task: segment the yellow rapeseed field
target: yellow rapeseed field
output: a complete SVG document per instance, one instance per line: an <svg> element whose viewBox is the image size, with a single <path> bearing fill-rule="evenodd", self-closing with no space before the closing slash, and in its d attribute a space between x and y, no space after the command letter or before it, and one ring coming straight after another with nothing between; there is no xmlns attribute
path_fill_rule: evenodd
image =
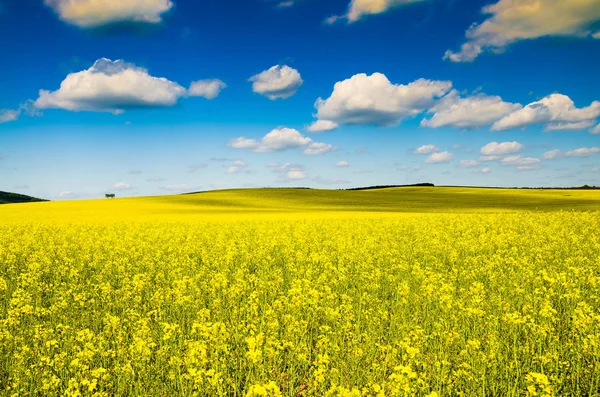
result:
<svg viewBox="0 0 600 397"><path fill-rule="evenodd" d="M443 202L435 212L359 211L356 207L326 211L321 202L312 211L307 197L302 211L259 197L264 207L232 204L216 193L218 199L186 197L167 198L10 205L0 207L0 395L5 396L444 396L600 396L600 211L492 211L443 211Z"/></svg>

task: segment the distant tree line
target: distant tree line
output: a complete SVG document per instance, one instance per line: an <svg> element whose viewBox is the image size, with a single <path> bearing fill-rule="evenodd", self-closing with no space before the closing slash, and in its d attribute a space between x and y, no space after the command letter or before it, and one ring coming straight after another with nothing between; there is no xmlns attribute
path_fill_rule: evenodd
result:
<svg viewBox="0 0 600 397"><path fill-rule="evenodd" d="M106 196L104 197L109 198L115 198L115 194L111 193L108 193L104 195Z"/></svg>
<svg viewBox="0 0 600 397"><path fill-rule="evenodd" d="M0 191L0 204L20 203L33 202L38 202L49 201L47 200L41 199L25 195L14 193Z"/></svg>
<svg viewBox="0 0 600 397"><path fill-rule="evenodd" d="M363 187L355 188L343 189L346 190L353 191L366 190L383 189L388 188L409 187L435 187L435 185L431 183L418 183L420 184L400 185L383 185L375 186Z"/></svg>

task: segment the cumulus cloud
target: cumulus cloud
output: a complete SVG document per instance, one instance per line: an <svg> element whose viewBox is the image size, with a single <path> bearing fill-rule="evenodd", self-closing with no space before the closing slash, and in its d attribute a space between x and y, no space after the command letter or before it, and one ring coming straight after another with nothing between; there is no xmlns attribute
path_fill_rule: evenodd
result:
<svg viewBox="0 0 600 397"><path fill-rule="evenodd" d="M454 155L448 152L437 152L431 154L426 158L425 163L429 164L448 163L454 160Z"/></svg>
<svg viewBox="0 0 600 397"><path fill-rule="evenodd" d="M484 156L500 156L517 153L521 151L524 146L516 141L511 142L504 142L500 143L496 142L491 142L481 148L480 153Z"/></svg>
<svg viewBox="0 0 600 397"><path fill-rule="evenodd" d="M584 37L592 35L590 31L591 25L600 20L600 3L596 0L500 0L496 3L483 7L483 13L489 17L481 23L472 25L466 32L466 41L458 52L447 51L444 58L453 62L471 62L484 51L499 53L512 43L523 40L529 40L547 36L559 36Z"/></svg>
<svg viewBox="0 0 600 397"><path fill-rule="evenodd" d="M591 127L595 124L595 120L584 120L586 121L574 122L565 122L551 123L545 126L544 130L547 131L562 131L560 130L569 131L582 130Z"/></svg>
<svg viewBox="0 0 600 397"><path fill-rule="evenodd" d="M277 6L279 8L285 8L292 7L295 3L294 1L290 0L286 1L283 1L278 3Z"/></svg>
<svg viewBox="0 0 600 397"><path fill-rule="evenodd" d="M554 160L559 158L563 156L564 154L562 150L558 149L554 149L554 150L547 151L543 154L542 159L545 160Z"/></svg>
<svg viewBox="0 0 600 397"><path fill-rule="evenodd" d="M244 161L240 160L235 160L233 163L234 166L239 167L246 167L247 165Z"/></svg>
<svg viewBox="0 0 600 397"><path fill-rule="evenodd" d="M509 156L500 160L501 165L514 166L518 170L526 170L539 169L541 160L537 158L527 157L523 157L519 155Z"/></svg>
<svg viewBox="0 0 600 397"><path fill-rule="evenodd" d="M292 180L300 180L305 179L307 178L307 174L303 171L301 170L297 170L291 169L287 171L287 179Z"/></svg>
<svg viewBox="0 0 600 397"><path fill-rule="evenodd" d="M565 154L565 156L570 157L588 157L596 155L600 153L600 148L598 147L592 147L590 148L586 147L582 147L584 148L580 148L568 151Z"/></svg>
<svg viewBox="0 0 600 397"><path fill-rule="evenodd" d="M480 156L479 159L480 162L487 162L500 160L502 157L503 156L496 155L492 155L490 156Z"/></svg>
<svg viewBox="0 0 600 397"><path fill-rule="evenodd" d="M57 197L63 199L73 198L77 196L76 195L74 192L70 191L63 191L59 193L58 193Z"/></svg>
<svg viewBox="0 0 600 397"><path fill-rule="evenodd" d="M240 171L240 167L234 166L230 167L226 170L226 173L230 174L234 174L239 172Z"/></svg>
<svg viewBox="0 0 600 397"><path fill-rule="evenodd" d="M462 160L459 162L459 166L462 167L467 168L472 167L476 167L480 165L480 162L476 160Z"/></svg>
<svg viewBox="0 0 600 397"><path fill-rule="evenodd" d="M300 73L296 70L286 65L276 65L248 79L253 83L252 88L254 92L263 95L272 100L281 99L286 99L296 94L298 90L303 83Z"/></svg>
<svg viewBox="0 0 600 397"><path fill-rule="evenodd" d="M94 63L91 68L80 72L69 74L62 82L59 89L55 91L40 90L38 99L34 102L34 106L39 109L57 108L73 111L93 111L121 113L127 109L142 107L163 107L175 105L180 98L186 95L187 90L175 82L149 75L147 70L121 60L113 61L103 58Z"/></svg>
<svg viewBox="0 0 600 397"><path fill-rule="evenodd" d="M306 131L313 133L317 133L329 131L333 130L339 127L340 126L336 123L328 120L318 120L314 122L311 125L306 128Z"/></svg>
<svg viewBox="0 0 600 397"><path fill-rule="evenodd" d="M112 187L113 190L121 191L132 190L134 187L129 184L121 182L117 182L119 183L115 183Z"/></svg>
<svg viewBox="0 0 600 397"><path fill-rule="evenodd" d="M448 126L458 128L477 128L489 125L505 116L522 108L520 104L505 102L498 96L490 96L482 93L463 98L460 95L457 90L452 90L449 94L444 97L427 112L433 113L432 118L421 120L421 126L426 127L438 128Z"/></svg>
<svg viewBox="0 0 600 397"><path fill-rule="evenodd" d="M591 134L600 134L600 124L597 125L592 129L590 131Z"/></svg>
<svg viewBox="0 0 600 397"><path fill-rule="evenodd" d="M321 155L332 151L336 149L333 145L320 142L312 142L304 149L303 154L308 155Z"/></svg>
<svg viewBox="0 0 600 397"><path fill-rule="evenodd" d="M485 173L484 174L492 172L491 171L491 169L487 167L481 169L481 173Z"/></svg>
<svg viewBox="0 0 600 397"><path fill-rule="evenodd" d="M430 144L426 145L424 145L418 148L414 151L415 154L424 155L439 152L440 150L437 146Z"/></svg>
<svg viewBox="0 0 600 397"><path fill-rule="evenodd" d="M239 149L251 149L255 152L270 152L281 151L289 149L302 149L305 155L320 155L332 151L336 149L333 145L319 142L315 142L310 138L304 136L295 129L281 127L273 130L267 134L260 140L250 139L243 137L236 138L229 141L227 145L232 148Z"/></svg>
<svg viewBox="0 0 600 397"><path fill-rule="evenodd" d="M25 114L31 116L38 116L42 114L33 106L33 101L29 100L24 103L20 105L18 109L0 109L0 124L12 121L18 120L21 115Z"/></svg>
<svg viewBox="0 0 600 397"><path fill-rule="evenodd" d="M0 124L12 121L16 121L19 117L21 113L19 110L4 109L0 109Z"/></svg>
<svg viewBox="0 0 600 397"><path fill-rule="evenodd" d="M546 125L546 130L559 129L572 129L576 127L586 128L592 126L591 122L600 116L600 101L594 101L588 107L582 108L577 108L574 103L568 96L561 94L552 94L540 100L529 104L523 108L512 113L499 120L492 126L492 130L505 130L515 128L522 128L531 125L537 124ZM589 122L582 126L581 122Z"/></svg>
<svg viewBox="0 0 600 397"><path fill-rule="evenodd" d="M336 164L335 163L336 167L349 167L349 162L348 162L344 160L340 161L339 160Z"/></svg>
<svg viewBox="0 0 600 397"><path fill-rule="evenodd" d="M278 181L281 182L286 182L294 180L299 180L306 179L309 175L304 171L304 167L302 165L287 163L282 166L272 167L274 168L273 172L280 174Z"/></svg>
<svg viewBox="0 0 600 397"><path fill-rule="evenodd" d="M160 23L162 20L161 15L170 10L175 4L170 0L45 0L46 5L52 8L58 15L60 19L68 23L84 28L90 28L120 22L125 22Z"/></svg>
<svg viewBox="0 0 600 397"><path fill-rule="evenodd" d="M217 97L223 89L225 89L227 86L224 82L218 79L207 79L196 81L191 83L190 87L187 92L188 96L195 96L202 97L206 99L211 100Z"/></svg>
<svg viewBox="0 0 600 397"><path fill-rule="evenodd" d="M394 7L422 2L427 0L351 0L346 14L328 18L325 22L330 24L342 19L346 19L350 23L356 22L364 16L383 13Z"/></svg>
<svg viewBox="0 0 600 397"><path fill-rule="evenodd" d="M227 145L232 148L239 149L254 149L258 147L259 146L259 142L253 139L251 139L243 137L237 137L239 138L232 139L228 141Z"/></svg>
<svg viewBox="0 0 600 397"><path fill-rule="evenodd" d="M384 74L375 73L369 76L365 74L358 74L346 80L336 83L330 97L326 99L318 98L315 105L317 111L316 116L319 120L327 120L340 124L391 126L397 125L406 117L415 116L434 105L436 99L450 91L452 83L448 81L436 81L421 79L415 81L407 85L393 85Z"/></svg>

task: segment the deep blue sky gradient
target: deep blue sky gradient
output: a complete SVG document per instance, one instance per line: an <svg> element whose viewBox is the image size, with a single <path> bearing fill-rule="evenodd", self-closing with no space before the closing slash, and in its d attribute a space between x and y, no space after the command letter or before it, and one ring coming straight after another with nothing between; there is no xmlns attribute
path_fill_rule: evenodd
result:
<svg viewBox="0 0 600 397"><path fill-rule="evenodd" d="M13 109L30 99L36 100L39 89L56 90L67 74L87 69L99 58L120 59L147 68L151 75L166 78L187 87L194 79L219 78L229 86L214 101L191 97L170 108L129 110L123 114L46 110L38 117L21 116L17 121L0 124L0 190L14 191L54 199L67 190L74 193L68 197L98 197L120 181L136 187L117 195L169 194L171 187L184 184L195 189L225 187L297 185L336 188L366 185L429 182L441 184L516 186L600 184L596 158L571 158L543 164L540 170L520 171L493 163L487 164L493 171L484 175L457 167L458 160L478 158L480 148L490 141L518 141L525 145L524 156L540 157L546 150L599 146L600 136L583 131L542 132L540 127L492 133L489 128L465 131L450 128L428 129L419 127L420 117L390 128L343 126L335 131L306 136L339 146L339 150L323 156L304 156L298 151L258 153L227 148L227 140L241 136L258 139L279 125L303 130L313 119L315 99L329 97L335 83L359 73L383 72L393 84L407 84L419 78L452 81L455 88L469 92L479 90L511 102L529 103L556 91L569 96L581 108L600 98L600 40L569 38L541 38L511 45L504 54L483 54L474 63L453 63L442 60L445 50L459 48L471 23L482 20L480 9L491 1L439 0L398 9L351 24L325 25L323 19L346 10L348 0L305 0L291 8L276 8L275 2L256 0L179 0L159 26L123 25L91 30L65 24L40 0L0 0L0 109ZM276 64L286 64L300 71L304 83L296 95L288 99L273 101L252 92L248 78ZM453 164L423 164L424 157L413 155L414 148L430 143L456 154ZM301 164L311 179L284 183L266 164L272 162ZM231 175L224 171L238 158L250 165L242 173ZM322 185L315 176L341 180L339 185ZM351 167L341 169L333 165L340 160L347 160ZM190 172L197 164L207 166Z"/></svg>

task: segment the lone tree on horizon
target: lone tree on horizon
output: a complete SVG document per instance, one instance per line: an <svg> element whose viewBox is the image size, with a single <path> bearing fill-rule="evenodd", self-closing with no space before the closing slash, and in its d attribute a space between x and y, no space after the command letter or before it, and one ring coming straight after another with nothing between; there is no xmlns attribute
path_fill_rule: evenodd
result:
<svg viewBox="0 0 600 397"><path fill-rule="evenodd" d="M109 193L108 193L104 195L106 196L104 197L109 198L115 198L115 194Z"/></svg>

